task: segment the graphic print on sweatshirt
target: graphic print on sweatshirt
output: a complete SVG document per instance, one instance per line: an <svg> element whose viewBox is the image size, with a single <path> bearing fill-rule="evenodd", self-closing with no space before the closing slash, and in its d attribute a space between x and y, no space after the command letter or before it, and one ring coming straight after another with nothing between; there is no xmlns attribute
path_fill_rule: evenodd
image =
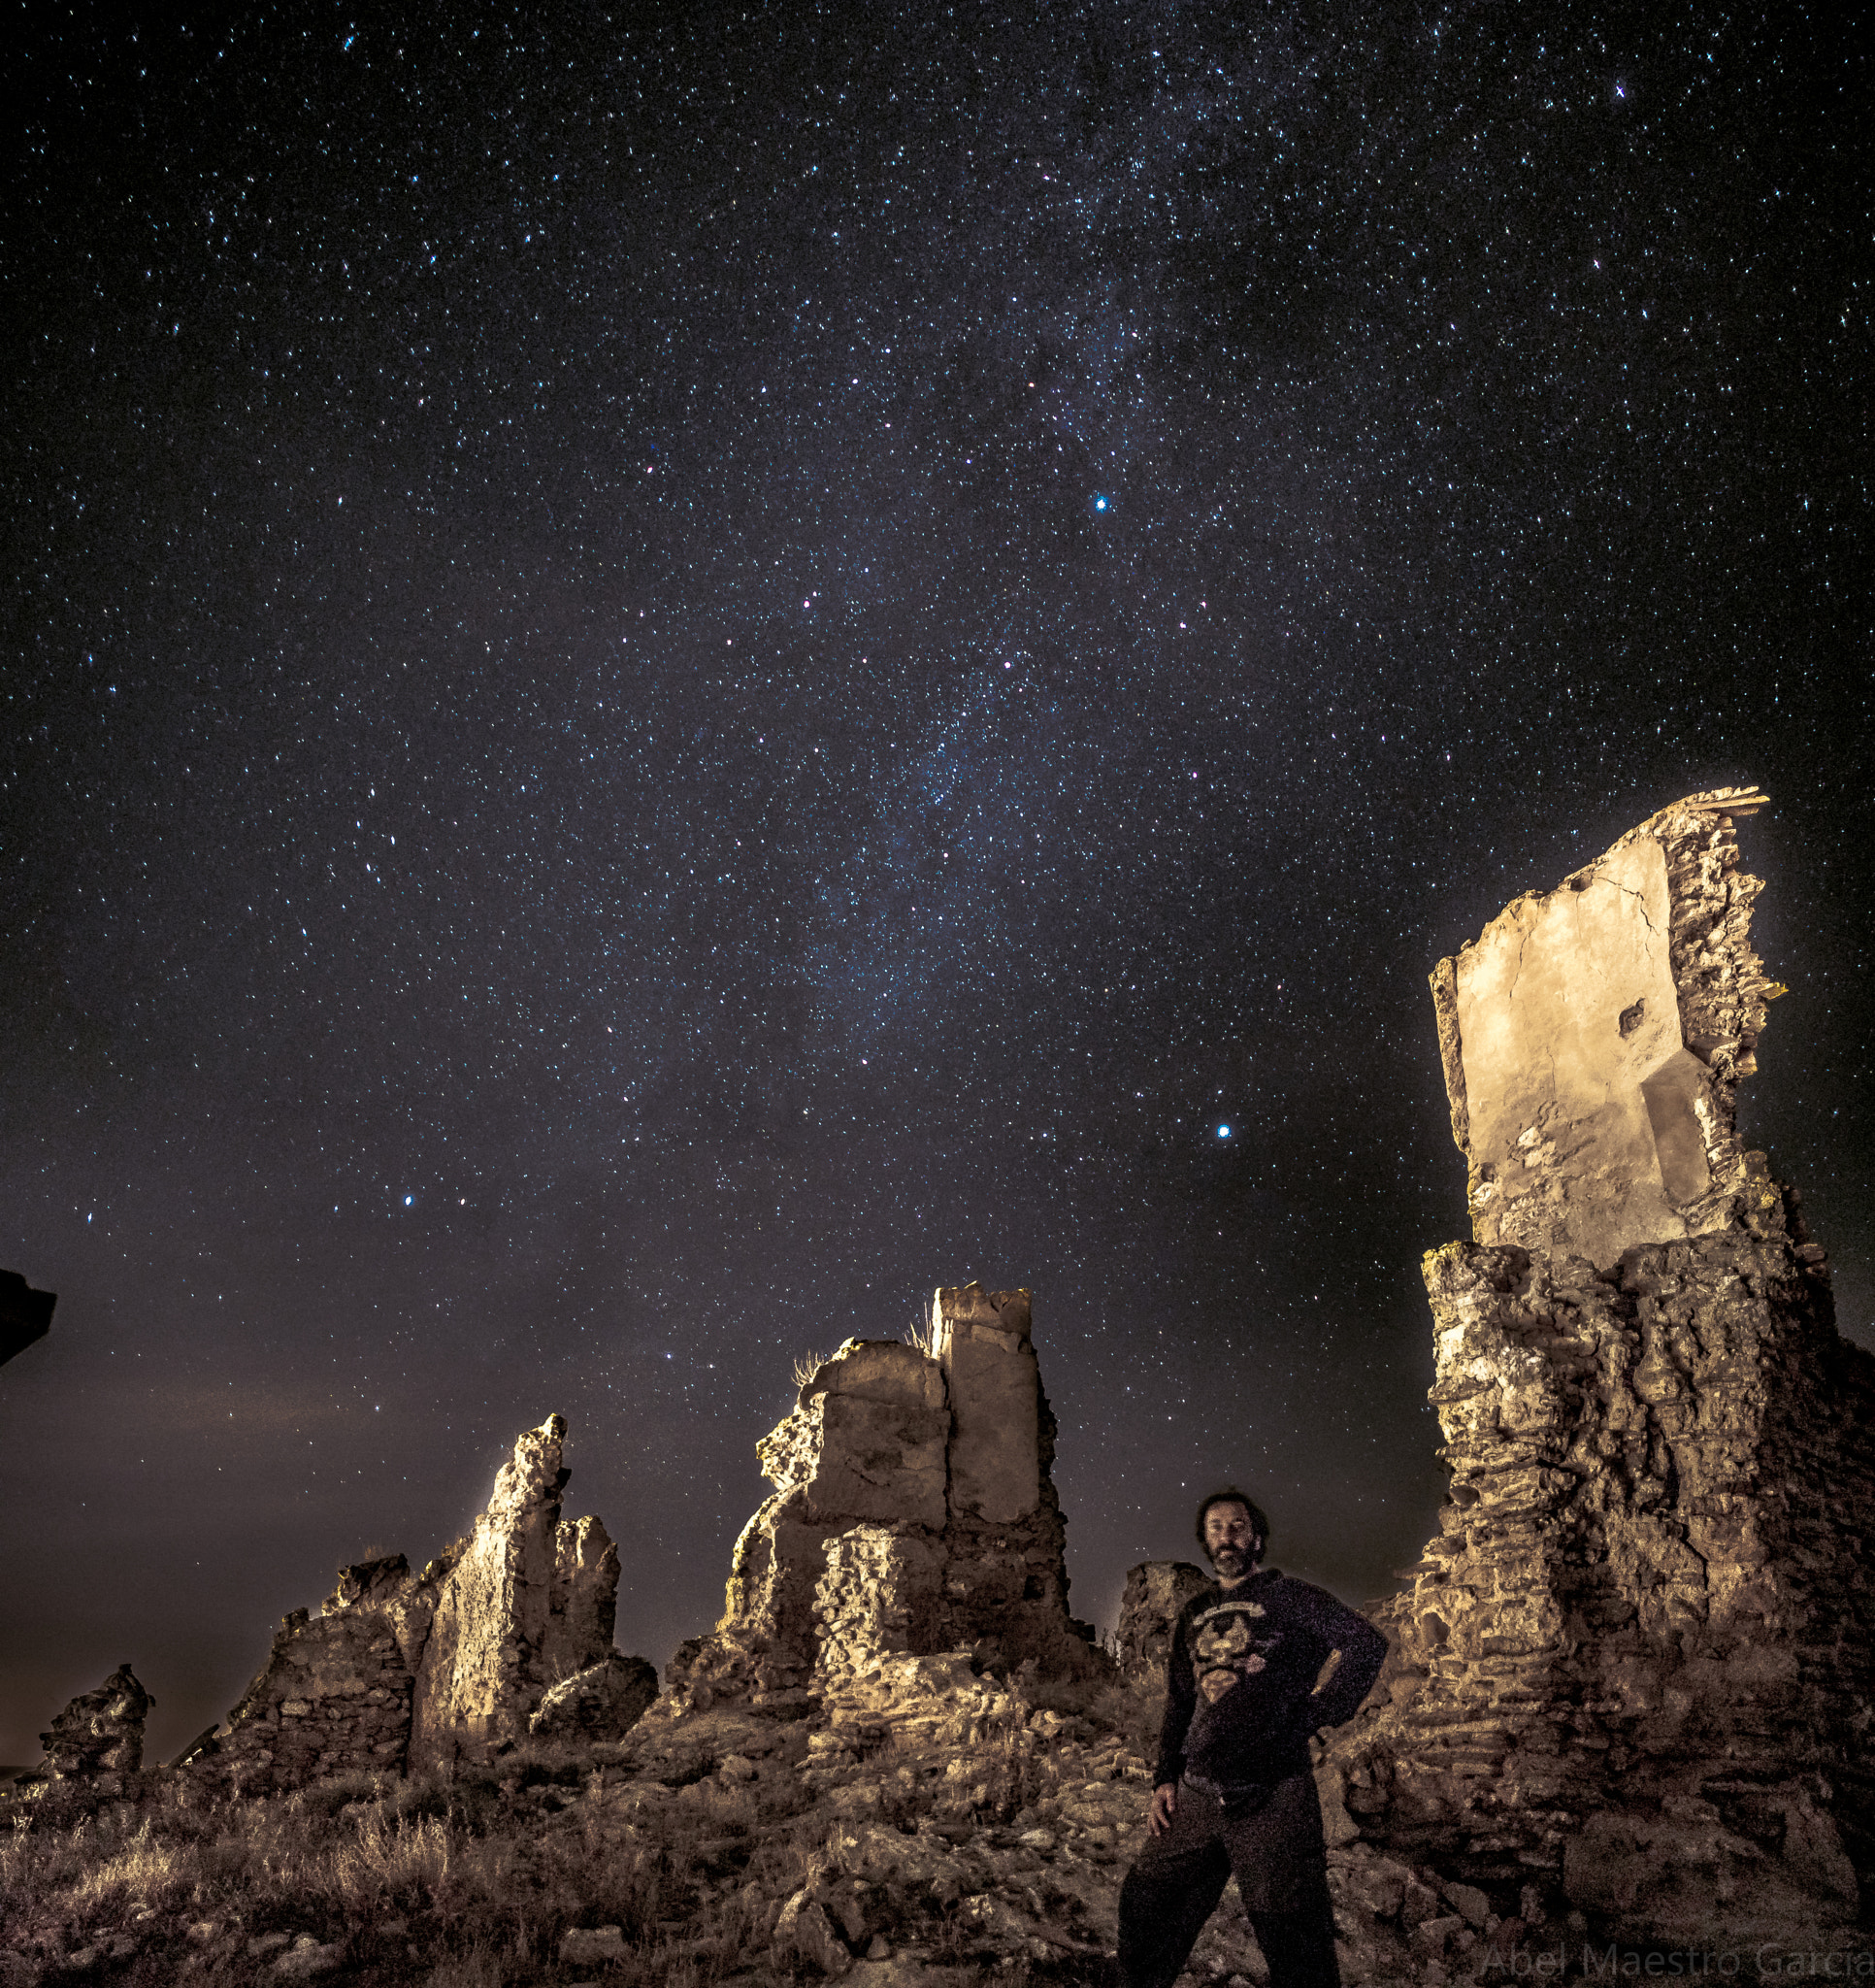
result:
<svg viewBox="0 0 1875 1988"><path fill-rule="evenodd" d="M1212 1706L1242 1679L1263 1672L1284 1640L1283 1629L1266 1624L1266 1610L1257 1602L1225 1600L1194 1617L1191 1630L1191 1645L1197 1692Z"/></svg>

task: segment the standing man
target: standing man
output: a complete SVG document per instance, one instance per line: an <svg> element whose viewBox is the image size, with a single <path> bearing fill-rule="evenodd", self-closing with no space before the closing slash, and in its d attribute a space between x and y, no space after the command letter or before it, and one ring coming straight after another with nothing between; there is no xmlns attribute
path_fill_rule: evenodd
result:
<svg viewBox="0 0 1875 1988"><path fill-rule="evenodd" d="M1120 1903L1119 1960L1126 1988L1171 1988L1233 1872L1269 1971L1269 1988L1339 1988L1322 1822L1307 1742L1315 1732L1349 1719L1371 1688L1386 1655L1386 1641L1365 1619L1319 1588L1259 1566L1269 1532L1266 1517L1245 1495L1230 1487L1203 1500L1196 1527L1217 1580L1187 1602L1176 1620L1168 1665L1168 1699L1148 1817L1149 1841L1124 1883ZM1317 1688L1324 1664L1337 1651L1340 1661Z"/></svg>

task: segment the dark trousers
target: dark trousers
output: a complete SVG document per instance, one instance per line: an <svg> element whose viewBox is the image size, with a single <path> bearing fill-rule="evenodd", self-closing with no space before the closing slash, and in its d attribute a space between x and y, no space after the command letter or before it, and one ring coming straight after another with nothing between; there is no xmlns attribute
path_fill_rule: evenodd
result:
<svg viewBox="0 0 1875 1988"><path fill-rule="evenodd" d="M1269 1971L1270 1988L1340 1988L1319 1803L1312 1775L1304 1773L1279 1784L1265 1806L1243 1817L1228 1817L1215 1800L1180 1783L1169 1832L1148 1840L1125 1881L1120 1897L1119 1962L1126 1988L1171 1988L1233 1873Z"/></svg>

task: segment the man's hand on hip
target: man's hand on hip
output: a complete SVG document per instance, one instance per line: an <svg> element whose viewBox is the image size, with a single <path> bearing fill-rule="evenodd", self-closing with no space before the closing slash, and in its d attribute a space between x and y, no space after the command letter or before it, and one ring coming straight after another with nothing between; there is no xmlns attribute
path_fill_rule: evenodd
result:
<svg viewBox="0 0 1875 1988"><path fill-rule="evenodd" d="M1149 1834L1155 1836L1165 1834L1169 1830L1176 1804L1175 1784L1166 1783L1155 1788L1149 1804L1147 1822Z"/></svg>

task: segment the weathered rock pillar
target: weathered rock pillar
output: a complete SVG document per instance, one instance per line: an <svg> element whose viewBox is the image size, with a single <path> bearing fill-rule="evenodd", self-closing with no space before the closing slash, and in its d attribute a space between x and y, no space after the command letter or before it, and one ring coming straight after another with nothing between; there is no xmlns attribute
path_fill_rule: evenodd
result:
<svg viewBox="0 0 1875 1988"><path fill-rule="evenodd" d="M449 1771L458 1760L484 1760L503 1743L524 1736L611 1738L628 1728L655 1696L655 1674L647 1663L612 1649L619 1557L598 1517L561 1522L563 1419L556 1415L520 1436L470 1538L455 1541L414 1576L401 1553L346 1567L316 1616L302 1608L283 1617L265 1664L224 1724L194 1741L175 1763L197 1782L250 1794L294 1788L346 1772Z"/></svg>
<svg viewBox="0 0 1875 1988"><path fill-rule="evenodd" d="M986 1292L975 1283L935 1292L930 1328L934 1356L945 1372L953 1410L944 1595L950 1642L978 1645L1003 1662L1033 1660L1045 1668L1076 1658L1075 1648L1060 1640L1068 1620L1064 1525L1051 1474L1057 1426L1042 1390L1031 1335L1031 1302L1028 1290Z"/></svg>

